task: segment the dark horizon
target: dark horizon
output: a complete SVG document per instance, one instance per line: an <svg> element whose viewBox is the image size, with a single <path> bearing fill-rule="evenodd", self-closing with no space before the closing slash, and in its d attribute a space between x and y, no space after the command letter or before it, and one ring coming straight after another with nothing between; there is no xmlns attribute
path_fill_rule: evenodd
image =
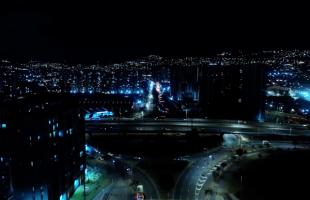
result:
<svg viewBox="0 0 310 200"><path fill-rule="evenodd" d="M31 61L48 62L55 62L71 64L98 64L96 63L105 64L112 64L125 62L146 57L150 55L156 55L167 58L201 57L214 57L223 52L229 52L234 54L232 55L239 55L241 52L246 54L264 51L273 50L310 50L310 48L250 48L252 49L245 48L220 48L206 49L192 48L182 49L178 48L174 49L170 48L161 49L155 48L124 48L121 47L117 48L81 48L69 49L61 48L45 49L41 52L36 54L37 53L30 52L22 54L10 54L6 53L0 54L0 60L7 60L14 63L26 63Z"/></svg>
<svg viewBox="0 0 310 200"><path fill-rule="evenodd" d="M119 62L153 54L164 56L205 56L214 54L227 49L237 50L242 49L250 51L260 49L285 48L310 48L309 32L305 29L306 19L302 11L296 8L295 13L291 10L294 8L284 9L282 13L271 6L258 6L259 10L255 11L252 6L247 9L237 4L231 6L201 5L141 5L112 5L80 4L76 2L68 2L55 6L46 1L46 5L35 4L22 0L17 0L13 6L7 8L0 16L0 58L21 61L35 60L62 61L81 63L94 63L98 61L105 63ZM292 15L286 15L285 10Z"/></svg>

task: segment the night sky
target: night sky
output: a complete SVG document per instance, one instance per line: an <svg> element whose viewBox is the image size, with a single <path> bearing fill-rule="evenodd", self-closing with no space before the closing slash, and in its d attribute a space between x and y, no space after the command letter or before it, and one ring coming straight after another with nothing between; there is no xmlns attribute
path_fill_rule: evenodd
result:
<svg viewBox="0 0 310 200"><path fill-rule="evenodd" d="M82 62L114 62L152 54L157 54L165 56L208 55L227 49L236 50L240 49L253 50L264 48L306 48L310 46L309 36L310 32L307 27L308 16L306 11L300 10L301 6L296 7L289 5L283 8L279 5L251 5L229 4L225 3L217 5L184 4L176 3L166 4L157 2L145 4L140 3L126 4L119 2L111 4L97 4L90 1L79 3L75 1L68 1L55 4L54 1L34 2L14 0L12 4L2 8L0 19L1 30L0 35L0 57L15 60L22 60L37 59L55 61Z"/></svg>

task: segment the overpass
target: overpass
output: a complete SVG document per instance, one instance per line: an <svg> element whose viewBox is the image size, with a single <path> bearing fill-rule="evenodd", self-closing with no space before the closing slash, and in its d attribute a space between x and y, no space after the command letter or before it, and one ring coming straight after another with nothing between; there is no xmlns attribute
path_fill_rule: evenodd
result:
<svg viewBox="0 0 310 200"><path fill-rule="evenodd" d="M300 125L294 124L282 124L268 123L250 122L230 120L219 120L197 119L181 119L171 118L158 120L150 118L141 119L127 118L123 118L121 119L110 119L91 121L86 121L86 132L94 134L109 134L113 135L122 134L146 135L159 134L186 134L195 132L201 134L231 133L234 134L257 135L267 134L276 135L310 136L309 124Z"/></svg>

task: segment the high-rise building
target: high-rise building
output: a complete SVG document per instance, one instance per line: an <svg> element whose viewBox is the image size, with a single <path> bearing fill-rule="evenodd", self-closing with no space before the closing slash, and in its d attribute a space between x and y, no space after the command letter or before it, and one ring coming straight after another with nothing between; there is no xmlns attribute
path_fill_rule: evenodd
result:
<svg viewBox="0 0 310 200"><path fill-rule="evenodd" d="M198 65L192 66L193 65L188 66L184 65L175 65L171 66L171 80L172 96L177 100L183 100L187 98L194 99L192 100L198 101L199 99L199 75L203 66Z"/></svg>
<svg viewBox="0 0 310 200"><path fill-rule="evenodd" d="M8 127L7 120L3 114L4 113L0 113L0 198L3 197L3 199L12 199L13 197L11 169L11 167L10 146L10 134L8 130Z"/></svg>
<svg viewBox="0 0 310 200"><path fill-rule="evenodd" d="M4 127L9 135L6 141L1 140L1 146L6 142L5 150L10 161L10 175L12 179L13 193L15 199L41 199L64 200L69 198L78 185L82 184L84 180L85 162L85 145L83 116L78 107L78 102L70 97L66 96L51 96L35 96L22 98L8 103L2 103L1 111Z"/></svg>
<svg viewBox="0 0 310 200"><path fill-rule="evenodd" d="M264 116L265 82L265 65L249 64L247 65L230 65L224 66L220 65L204 67L202 72L203 76L200 81L200 95L199 102L203 113L210 118L220 118L233 119L262 121Z"/></svg>

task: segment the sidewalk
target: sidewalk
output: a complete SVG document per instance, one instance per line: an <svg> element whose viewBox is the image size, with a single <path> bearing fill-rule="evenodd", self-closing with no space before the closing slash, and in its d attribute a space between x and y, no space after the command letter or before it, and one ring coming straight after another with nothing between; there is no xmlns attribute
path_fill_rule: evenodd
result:
<svg viewBox="0 0 310 200"><path fill-rule="evenodd" d="M102 191L111 183L111 179L108 175L108 173L101 168L97 169L94 167L87 166L87 170L85 190L86 200L92 200L99 194L97 193L102 194ZM84 200L84 185L80 185L70 199L71 200Z"/></svg>

